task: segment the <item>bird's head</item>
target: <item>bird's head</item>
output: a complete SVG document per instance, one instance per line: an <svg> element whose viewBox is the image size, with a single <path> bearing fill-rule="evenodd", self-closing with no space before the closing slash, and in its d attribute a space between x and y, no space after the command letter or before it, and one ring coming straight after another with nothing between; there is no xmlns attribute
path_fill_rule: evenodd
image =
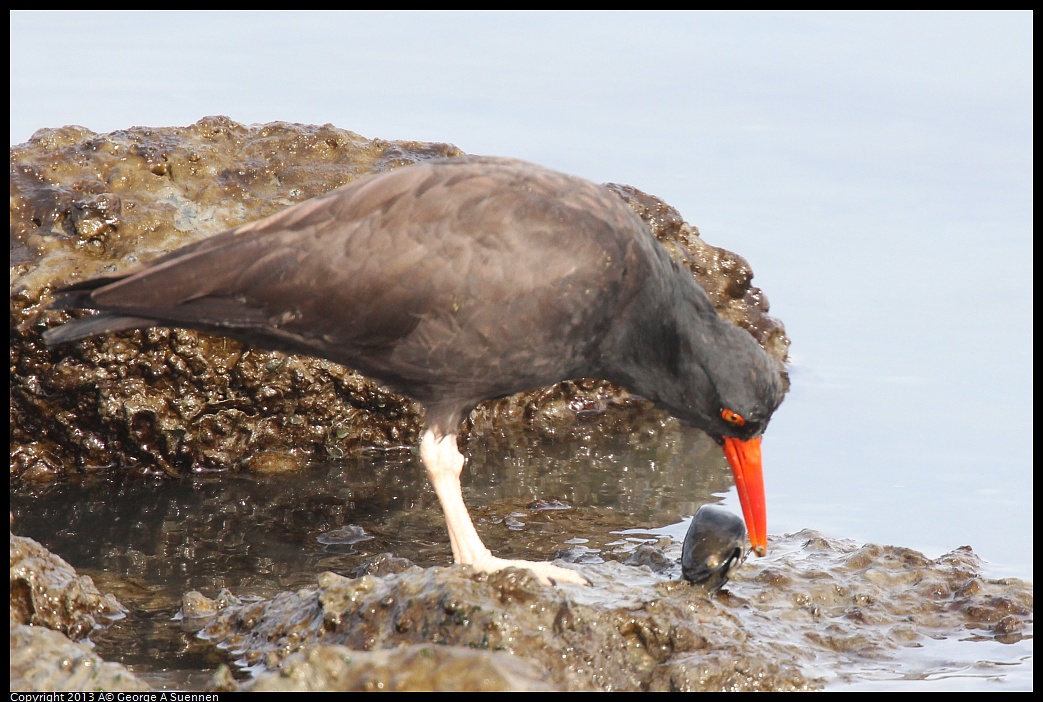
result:
<svg viewBox="0 0 1043 702"><path fill-rule="evenodd" d="M711 343L702 338L693 338L689 364L680 374L678 386L659 402L673 415L705 432L721 446L733 473L753 551L758 555L764 555L767 549L765 496L761 452L761 436L784 396L784 386L779 366L759 345L749 333L721 320L722 327L718 328Z"/></svg>

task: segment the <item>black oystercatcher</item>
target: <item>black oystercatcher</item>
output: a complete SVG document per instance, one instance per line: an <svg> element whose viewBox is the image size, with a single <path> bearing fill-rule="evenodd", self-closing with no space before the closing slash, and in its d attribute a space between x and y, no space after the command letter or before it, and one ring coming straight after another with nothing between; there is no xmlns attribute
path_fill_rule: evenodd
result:
<svg viewBox="0 0 1043 702"><path fill-rule="evenodd" d="M753 548L761 554L766 550L766 522L759 437L784 394L777 366L748 333L721 319L689 272L677 267L632 209L603 186L516 160L469 157L430 161L359 180L271 216L171 252L136 271L79 283L57 291L54 307L100 310L100 314L73 321L44 334L49 345L130 328L174 326L227 336L258 347L320 357L346 365L421 403L427 414L419 452L444 511L455 561L489 573L512 565L532 569L543 582L585 582L577 572L548 563L504 560L493 556L477 535L461 496L460 476L464 460L457 447L458 424L482 401L577 378L594 377L611 381L649 400L719 441L732 468Z"/></svg>

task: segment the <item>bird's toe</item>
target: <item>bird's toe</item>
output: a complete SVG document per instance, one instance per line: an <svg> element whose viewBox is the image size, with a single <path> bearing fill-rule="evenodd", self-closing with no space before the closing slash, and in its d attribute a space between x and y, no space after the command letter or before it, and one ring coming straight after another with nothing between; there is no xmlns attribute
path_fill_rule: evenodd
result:
<svg viewBox="0 0 1043 702"><path fill-rule="evenodd" d="M577 571L572 569L563 567L544 561L510 560L489 556L489 557L473 564L473 568L478 571L490 573L513 567L530 570L543 585L555 585L566 583L581 585L590 585L590 582Z"/></svg>

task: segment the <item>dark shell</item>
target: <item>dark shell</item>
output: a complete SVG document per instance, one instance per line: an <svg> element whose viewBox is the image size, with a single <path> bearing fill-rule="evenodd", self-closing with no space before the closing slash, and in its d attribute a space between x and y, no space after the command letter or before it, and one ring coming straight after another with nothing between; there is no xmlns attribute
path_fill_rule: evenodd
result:
<svg viewBox="0 0 1043 702"><path fill-rule="evenodd" d="M744 560L748 552L747 532L742 518L716 505L702 505L693 518L684 541L681 562L683 575L686 580L704 586L710 593L720 589L727 581L730 572Z"/></svg>

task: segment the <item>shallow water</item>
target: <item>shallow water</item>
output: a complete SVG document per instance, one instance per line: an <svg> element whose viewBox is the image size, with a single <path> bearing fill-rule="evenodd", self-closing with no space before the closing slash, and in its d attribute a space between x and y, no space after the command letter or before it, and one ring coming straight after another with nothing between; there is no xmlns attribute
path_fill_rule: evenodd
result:
<svg viewBox="0 0 1043 702"><path fill-rule="evenodd" d="M336 464L313 466L301 472L261 476L229 474L197 475L180 481L136 477L100 478L12 492L15 531L40 541L79 568L98 571L113 568L129 576L178 590L252 589L259 596L306 584L323 568L345 572L379 553L391 552L425 566L451 564L452 558L436 497L428 484L418 457L409 450ZM491 549L521 557L552 557L556 550L574 546L577 532L591 531L589 549L620 539L611 530L657 526L678 521L729 488L730 474L715 445L697 431L667 431L655 440L633 441L621 436L616 444L525 443L495 457L477 445L463 474L464 496ZM360 527L369 538L350 544L322 544L323 536L346 526Z"/></svg>

